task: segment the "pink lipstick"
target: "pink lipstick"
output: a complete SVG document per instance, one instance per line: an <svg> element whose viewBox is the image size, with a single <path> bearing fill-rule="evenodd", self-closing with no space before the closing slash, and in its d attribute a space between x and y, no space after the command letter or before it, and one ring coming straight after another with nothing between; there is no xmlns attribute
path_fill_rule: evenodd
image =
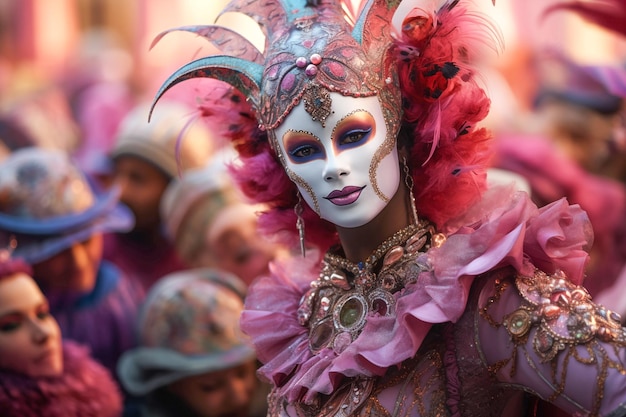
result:
<svg viewBox="0 0 626 417"><path fill-rule="evenodd" d="M361 187L351 186L347 186L340 190L335 190L328 194L330 195L323 197L328 200L332 203L339 206L343 206L351 204L355 202L359 198L361 193L365 186Z"/></svg>

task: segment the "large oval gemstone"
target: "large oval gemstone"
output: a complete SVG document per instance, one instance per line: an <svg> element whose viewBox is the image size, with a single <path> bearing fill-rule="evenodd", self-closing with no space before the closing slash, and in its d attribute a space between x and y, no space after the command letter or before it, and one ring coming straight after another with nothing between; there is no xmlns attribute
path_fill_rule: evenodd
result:
<svg viewBox="0 0 626 417"><path fill-rule="evenodd" d="M352 297L345 302L341 308L339 316L341 325L347 328L352 328L355 324L359 322L364 313L364 306L361 300L355 297Z"/></svg>
<svg viewBox="0 0 626 417"><path fill-rule="evenodd" d="M309 340L310 346L313 351L318 351L326 347L329 342L332 338L334 331L334 327L332 321L329 319L325 319L316 324L311 330Z"/></svg>

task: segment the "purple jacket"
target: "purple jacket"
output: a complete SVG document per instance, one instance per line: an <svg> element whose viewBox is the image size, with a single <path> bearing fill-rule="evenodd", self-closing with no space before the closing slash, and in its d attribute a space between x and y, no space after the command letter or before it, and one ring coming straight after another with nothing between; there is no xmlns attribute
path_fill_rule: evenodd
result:
<svg viewBox="0 0 626 417"><path fill-rule="evenodd" d="M125 277L117 267L106 261L102 261L98 273L95 286L92 292L70 301L65 294L46 294L49 300L52 315L57 319L64 339L71 339L89 347L94 358L114 374L117 361L122 353L136 344L135 325L138 308L143 299L143 290Z"/></svg>

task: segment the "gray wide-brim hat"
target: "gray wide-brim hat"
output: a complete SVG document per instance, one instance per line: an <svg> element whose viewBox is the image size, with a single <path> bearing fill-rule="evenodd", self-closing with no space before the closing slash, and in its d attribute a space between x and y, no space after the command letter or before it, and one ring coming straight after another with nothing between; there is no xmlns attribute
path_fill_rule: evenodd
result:
<svg viewBox="0 0 626 417"><path fill-rule="evenodd" d="M138 322L138 332L139 346L124 353L118 362L117 373L125 389L133 395L144 395L185 377L229 369L255 359L255 352L249 340L240 330L239 321L246 289L245 284L232 274L208 268L199 268L170 274L160 279L149 291L141 307Z"/></svg>
<svg viewBox="0 0 626 417"><path fill-rule="evenodd" d="M169 384L186 377L232 368L254 359L255 355L254 349L247 345L234 346L228 351L224 352L193 356L184 355L166 348L151 348L141 347L125 352L120 359L118 365L118 375L124 386L129 393L140 396L147 394Z"/></svg>

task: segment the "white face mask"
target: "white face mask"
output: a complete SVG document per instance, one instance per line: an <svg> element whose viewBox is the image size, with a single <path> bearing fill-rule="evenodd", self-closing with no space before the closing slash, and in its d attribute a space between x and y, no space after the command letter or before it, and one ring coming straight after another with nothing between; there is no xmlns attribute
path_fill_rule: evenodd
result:
<svg viewBox="0 0 626 417"><path fill-rule="evenodd" d="M395 136L387 138L387 129L379 101L375 96L358 98L342 96L338 93L330 93L333 111L326 120L324 126L318 121L313 121L302 103L295 107L280 126L275 129L276 139L283 157L289 177L297 186L307 204L317 212L320 217L340 227L353 228L367 224L380 213L397 191L400 181L399 162Z"/></svg>

